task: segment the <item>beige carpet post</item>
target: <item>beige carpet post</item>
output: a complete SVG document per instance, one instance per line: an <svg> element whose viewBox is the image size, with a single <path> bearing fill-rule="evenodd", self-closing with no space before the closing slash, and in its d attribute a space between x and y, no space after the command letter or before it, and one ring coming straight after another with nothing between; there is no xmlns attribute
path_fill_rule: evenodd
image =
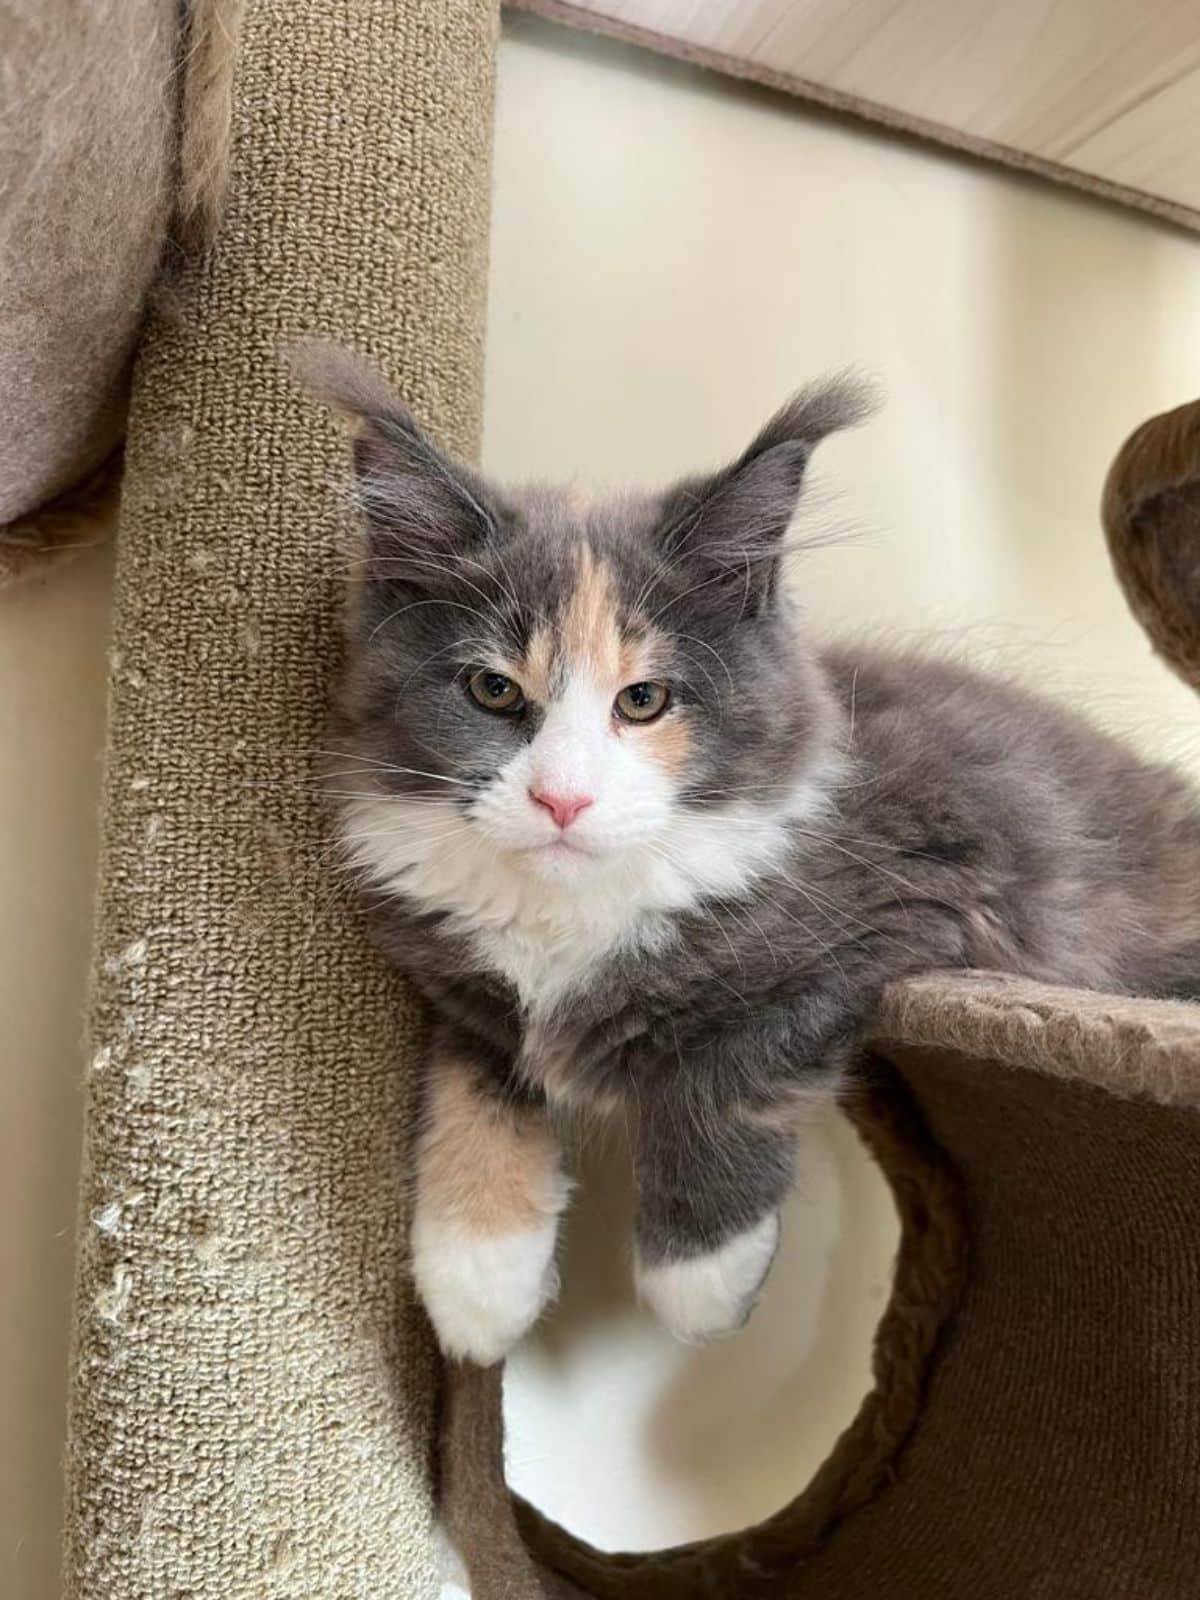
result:
<svg viewBox="0 0 1200 1600"><path fill-rule="evenodd" d="M276 354L289 339L314 330L360 346L392 374L437 435L464 452L478 442L495 13L489 0L249 0L236 53L229 202L214 252L184 275L149 327L135 380L117 574L102 879L88 1077L76 1334L68 1447L66 1594L73 1600L418 1600L436 1591L430 1546L429 1437L433 1364L403 1279L405 1118L420 1022L398 985L369 951L329 869L326 823L310 783L337 655L336 609L345 563L336 501L342 449L330 419L291 388Z"/></svg>

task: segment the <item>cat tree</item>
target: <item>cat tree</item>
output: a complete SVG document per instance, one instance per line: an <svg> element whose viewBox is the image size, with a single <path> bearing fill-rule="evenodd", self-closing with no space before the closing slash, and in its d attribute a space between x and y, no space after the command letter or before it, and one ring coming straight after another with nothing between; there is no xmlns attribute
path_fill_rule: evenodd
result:
<svg viewBox="0 0 1200 1600"><path fill-rule="evenodd" d="M232 6L217 6L188 48L190 113L207 125L199 152L185 142L185 176L204 198L193 223L215 202L225 106L231 106L228 197L218 240L177 265L141 341L133 385L120 520L111 695L67 1466L66 1594L74 1600L229 1600L279 1596L411 1600L436 1593L429 1460L436 1376L427 1335L405 1291L402 1172L410 1062L420 1043L420 1017L370 950L319 864L328 842L310 779L337 651L336 607L347 557L336 536L341 441L285 377L279 349L307 331L350 339L399 377L439 433L470 453L479 425L495 10L486 0L252 0L231 53Z"/></svg>
<svg viewBox="0 0 1200 1600"><path fill-rule="evenodd" d="M8 508L10 569L33 563L97 490L70 499L119 435L120 381L146 285L129 272L177 192L170 279L139 342L123 482L68 1461L66 1593L73 1600L238 1600L274 1596L418 1600L437 1591L431 1536L434 1467L479 1600L572 1596L971 1600L1183 1600L1200 1560L1200 1008L1055 990L988 974L930 975L888 994L851 1114L893 1185L904 1226L894 1290L877 1339L875 1388L812 1484L760 1528L655 1556L603 1557L509 1496L503 1481L499 1371L439 1370L404 1284L403 1131L422 1018L373 956L321 866L326 832L308 781L335 659L340 566L331 504L340 448L324 417L287 388L276 352L292 336L317 331L357 344L388 369L449 444L469 452L478 431L495 7L491 0L269 0L197 2L181 43L170 6L140 0L151 62L128 231L95 265L130 301L86 393L66 380L26 442L43 453L24 503ZM1129 601L1167 660L1200 687L1200 407L1151 423L1118 459L1106 498L1106 526ZM183 63L182 139L162 109L162 60ZM120 75L125 33L96 43L95 71ZM76 472L53 440L70 412Z"/></svg>

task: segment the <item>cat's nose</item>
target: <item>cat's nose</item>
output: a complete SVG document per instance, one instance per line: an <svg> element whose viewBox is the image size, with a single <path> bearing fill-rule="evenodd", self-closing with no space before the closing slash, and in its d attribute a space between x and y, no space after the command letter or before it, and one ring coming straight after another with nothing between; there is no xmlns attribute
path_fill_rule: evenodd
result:
<svg viewBox="0 0 1200 1600"><path fill-rule="evenodd" d="M585 795L571 795L530 788L529 793L535 804L549 811L558 827L564 830L570 826L580 814L594 803L593 797Z"/></svg>

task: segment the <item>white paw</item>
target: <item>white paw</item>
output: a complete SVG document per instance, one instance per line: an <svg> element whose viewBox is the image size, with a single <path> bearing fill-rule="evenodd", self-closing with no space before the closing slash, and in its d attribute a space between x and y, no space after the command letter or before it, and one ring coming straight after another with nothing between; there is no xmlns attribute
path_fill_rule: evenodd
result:
<svg viewBox="0 0 1200 1600"><path fill-rule="evenodd" d="M637 1293L669 1331L687 1343L701 1343L740 1328L748 1318L776 1251L779 1235L779 1216L774 1212L709 1254L648 1266L639 1261L636 1271Z"/></svg>
<svg viewBox="0 0 1200 1600"><path fill-rule="evenodd" d="M554 1259L558 1217L533 1229L490 1236L470 1232L454 1221L417 1206L411 1237L413 1272L419 1294L430 1317L443 1352L449 1357L469 1359L484 1367L502 1359L525 1334L557 1292L558 1280Z"/></svg>

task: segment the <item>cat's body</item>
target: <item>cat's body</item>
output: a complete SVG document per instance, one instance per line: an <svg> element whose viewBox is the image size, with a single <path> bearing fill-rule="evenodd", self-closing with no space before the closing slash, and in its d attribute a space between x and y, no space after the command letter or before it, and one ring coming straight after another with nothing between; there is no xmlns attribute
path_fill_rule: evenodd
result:
<svg viewBox="0 0 1200 1600"><path fill-rule="evenodd" d="M681 1336L710 1337L743 1319L770 1263L803 1107L834 1092L886 981L931 967L998 967L1051 981L1165 994L1200 993L1200 804L1184 784L1052 704L949 664L861 649L819 653L807 646L778 580L778 552L811 445L854 412L853 398L835 389L792 403L729 470L658 495L582 512L564 495L503 496L435 453L385 391L337 366L333 387L366 424L357 449L372 549L354 613L342 743L355 759L341 777L346 848L362 873L379 943L432 1001L437 1019L418 1160L413 1264L444 1348L489 1362L525 1331L553 1290L554 1233L566 1196L551 1128L553 1110L629 1113L634 1131L639 1289Z"/></svg>

